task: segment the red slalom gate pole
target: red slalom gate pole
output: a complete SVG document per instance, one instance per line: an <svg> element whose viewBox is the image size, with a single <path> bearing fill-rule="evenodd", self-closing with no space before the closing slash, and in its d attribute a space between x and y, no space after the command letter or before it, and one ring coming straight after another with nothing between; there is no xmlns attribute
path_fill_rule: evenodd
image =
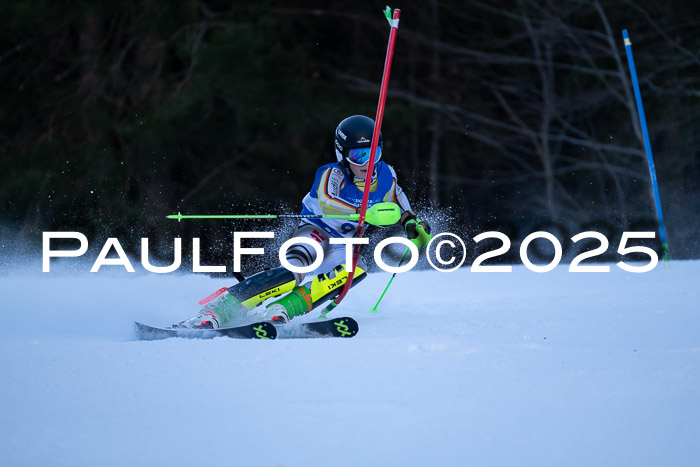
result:
<svg viewBox="0 0 700 467"><path fill-rule="evenodd" d="M389 6L385 14L390 24L390 33L385 61L380 93L371 145L371 149L369 163L364 186L362 202L360 209L356 238L361 237L364 229L365 217L375 163L376 151L383 118L389 79L400 15L400 10L396 8L393 12L393 16L389 20ZM353 251L352 269L348 274L348 278L346 283L340 293L322 312L320 317L326 317L326 314L331 311L340 304L351 287L359 256L360 245L355 245Z"/></svg>

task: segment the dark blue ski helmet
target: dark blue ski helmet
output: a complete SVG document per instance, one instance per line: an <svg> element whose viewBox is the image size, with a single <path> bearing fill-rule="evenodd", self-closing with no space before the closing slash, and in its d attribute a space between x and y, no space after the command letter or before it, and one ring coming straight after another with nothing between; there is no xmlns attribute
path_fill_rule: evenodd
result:
<svg viewBox="0 0 700 467"><path fill-rule="evenodd" d="M336 156L340 165L346 167L350 164L361 166L365 164L369 159L369 155L371 146L371 140L374 129L374 120L368 117L360 115L354 115L343 120L338 126L335 132L335 142ZM383 138L380 131L375 162L380 160L383 149Z"/></svg>

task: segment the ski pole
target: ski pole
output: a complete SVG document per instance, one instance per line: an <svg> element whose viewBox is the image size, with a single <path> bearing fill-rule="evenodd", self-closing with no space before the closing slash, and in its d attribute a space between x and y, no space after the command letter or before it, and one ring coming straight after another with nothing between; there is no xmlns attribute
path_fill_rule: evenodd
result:
<svg viewBox="0 0 700 467"><path fill-rule="evenodd" d="M660 236L663 252L664 262L669 263L668 245L663 217L658 185L650 141L645 114L634 61L629 35L627 30L623 29L622 33L632 81L643 138L644 146L646 153L651 182L654 198L654 203L656 210Z"/></svg>
<svg viewBox="0 0 700 467"><path fill-rule="evenodd" d="M184 215L178 212L178 214L165 216L169 219L177 220L179 222L183 219L276 219L283 218L300 219L304 218L309 219L345 219L359 222L360 214L336 215L316 215L294 214L257 214L229 215L225 214L219 215ZM388 226L396 224L399 220L401 215L400 209L397 204L389 202L377 203L367 210L366 217L366 222L376 226Z"/></svg>
<svg viewBox="0 0 700 467"><path fill-rule="evenodd" d="M389 287L393 281L397 273L398 272L394 272L384 290L377 302L369 311L376 313L378 311L378 307L381 301L388 290ZM403 263L405 259L410 251L410 248L407 248L401 259L396 267L400 267Z"/></svg>
<svg viewBox="0 0 700 467"><path fill-rule="evenodd" d="M388 89L389 80L397 32L399 27L400 9L394 9L393 15L388 5L383 13L389 23L390 27L390 32L383 72L373 134L371 142L370 154L360 210L360 217L358 220L357 235L358 239L362 234L366 215L372 176L374 170L375 158L382 122ZM324 309L321 313L321 317L325 318L327 314L340 304L348 292L351 287L359 256L360 244L354 246L353 254L352 269L348 274L347 281L340 292Z"/></svg>
<svg viewBox="0 0 700 467"><path fill-rule="evenodd" d="M233 215L229 214L217 215L186 215L179 213L178 214L165 216L169 219L177 220L179 222L184 219L262 219L301 218L334 219L359 220L359 214L347 215L313 215L291 214L253 214Z"/></svg>

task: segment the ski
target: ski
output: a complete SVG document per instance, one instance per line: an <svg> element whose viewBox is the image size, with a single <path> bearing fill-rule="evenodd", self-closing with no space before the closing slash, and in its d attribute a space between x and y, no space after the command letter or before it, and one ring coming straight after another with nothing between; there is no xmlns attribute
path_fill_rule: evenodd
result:
<svg viewBox="0 0 700 467"><path fill-rule="evenodd" d="M277 336L277 330L274 325L268 322L258 322L246 325L227 328L213 329L164 328L156 327L137 322L135 322L136 331L137 335L140 340L157 340L175 337L198 339L209 339L217 337L228 337L242 339L275 339Z"/></svg>
<svg viewBox="0 0 700 467"><path fill-rule="evenodd" d="M353 318L347 317L339 317L341 318L329 319L319 321L278 325L280 331L279 338L302 338L325 337L331 337L350 338L355 336L359 330L359 325Z"/></svg>
<svg viewBox="0 0 700 467"><path fill-rule="evenodd" d="M209 339L217 337L227 337L243 339L262 339L291 338L335 337L346 338L354 337L359 332L359 324L351 317L341 317L320 321L274 325L269 322L258 322L247 325L227 328L212 329L165 328L152 326L138 322L134 323L139 340L160 340L175 337L195 339ZM278 327L280 332L278 337Z"/></svg>

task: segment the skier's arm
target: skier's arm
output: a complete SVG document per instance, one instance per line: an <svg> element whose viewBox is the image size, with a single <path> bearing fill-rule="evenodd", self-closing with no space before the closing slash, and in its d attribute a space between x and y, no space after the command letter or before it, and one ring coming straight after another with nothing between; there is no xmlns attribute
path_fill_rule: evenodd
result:
<svg viewBox="0 0 700 467"><path fill-rule="evenodd" d="M431 235L431 229L427 221L418 218L416 214L412 210L406 195L398 184L394 185L394 202L400 206L402 213L399 223L403 226L408 238L416 244L420 248L426 245L430 241Z"/></svg>
<svg viewBox="0 0 700 467"><path fill-rule="evenodd" d="M398 184L397 179L396 173L392 166L386 165L390 172L393 178L393 183L391 189L387 193L383 201L396 203L401 209L402 213L407 211L411 211L411 207L408 199L404 192Z"/></svg>

